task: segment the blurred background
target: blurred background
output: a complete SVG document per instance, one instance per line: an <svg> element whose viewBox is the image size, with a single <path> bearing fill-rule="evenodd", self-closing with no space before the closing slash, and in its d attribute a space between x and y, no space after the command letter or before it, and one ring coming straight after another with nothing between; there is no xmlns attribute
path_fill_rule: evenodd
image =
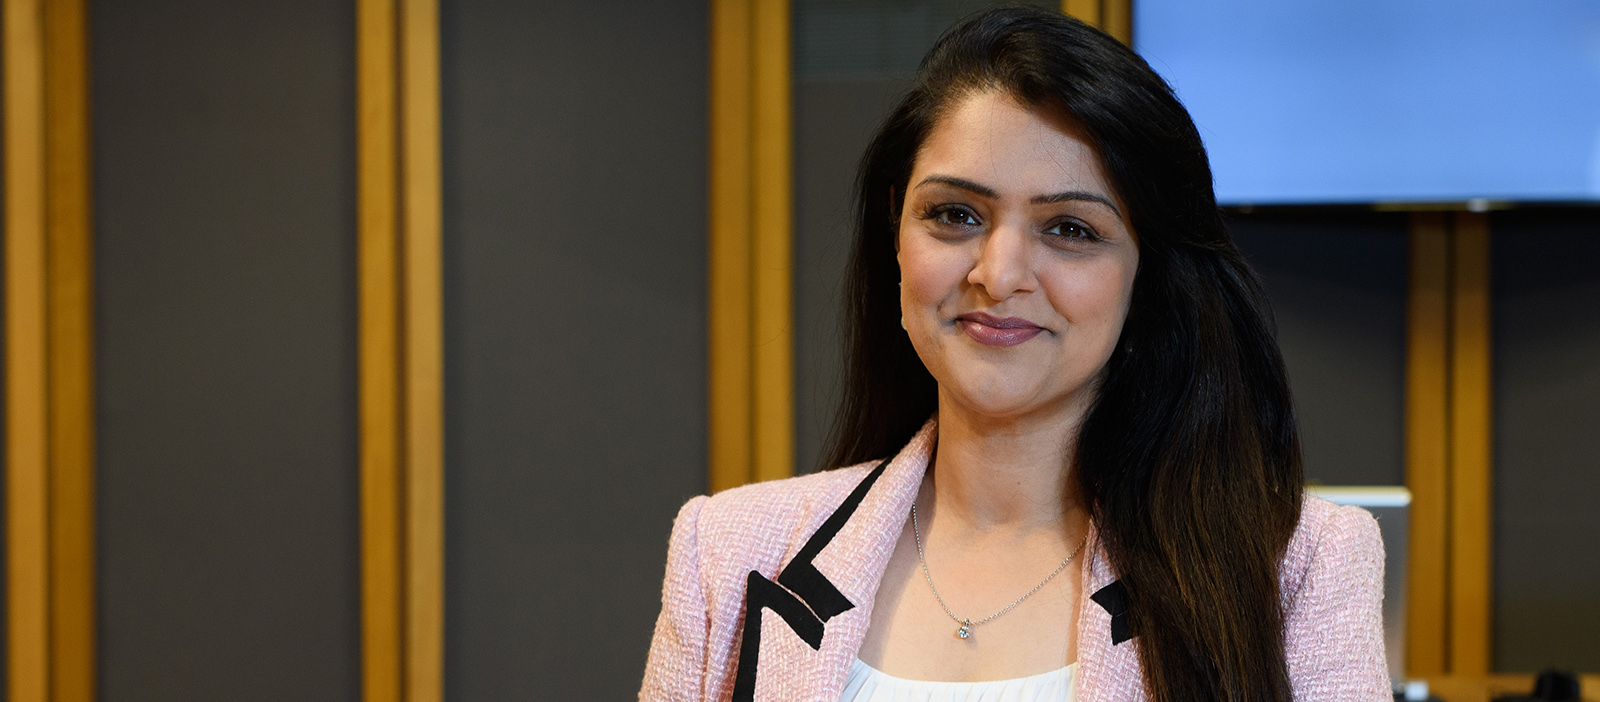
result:
<svg viewBox="0 0 1600 702"><path fill-rule="evenodd" d="M655 617L671 519L688 497L816 469L838 395L840 296L855 159L937 35L983 0L718 0L690 2L3 0L5 699L18 701L626 699L636 694ZM1449 702L1522 689L1544 667L1600 674L1600 161L1600 6L1589 0L1308 3L1304 9L1244 0L1070 0L1037 4L1091 21L1142 53L1191 107L1216 164L1217 187L1239 245L1268 282L1301 418L1308 476L1329 494L1380 496L1393 583L1389 626L1405 641L1395 678L1425 678Z"/></svg>

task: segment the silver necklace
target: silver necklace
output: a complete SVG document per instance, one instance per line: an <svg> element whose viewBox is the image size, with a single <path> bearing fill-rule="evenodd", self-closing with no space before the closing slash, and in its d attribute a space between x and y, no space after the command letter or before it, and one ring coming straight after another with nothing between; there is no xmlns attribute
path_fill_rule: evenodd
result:
<svg viewBox="0 0 1600 702"><path fill-rule="evenodd" d="M954 634L961 639L968 639L974 626L989 622L1007 613L1047 584L1070 564L1086 545L1086 537L1068 558L1041 582L1009 605L985 618L975 621L956 616L943 600L933 583L925 558L918 525L914 500L911 509L914 539L916 543L920 562L926 579L937 601L948 616L960 625Z"/></svg>

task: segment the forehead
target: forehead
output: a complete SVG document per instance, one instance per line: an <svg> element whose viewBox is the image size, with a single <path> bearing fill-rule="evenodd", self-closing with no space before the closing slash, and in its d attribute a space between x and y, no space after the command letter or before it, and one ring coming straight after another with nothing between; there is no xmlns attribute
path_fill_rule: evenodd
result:
<svg viewBox="0 0 1600 702"><path fill-rule="evenodd" d="M1081 128L1063 112L1024 106L1005 94L984 91L961 98L937 121L919 150L913 167L912 188L929 174L957 176L985 184L1008 196L1028 197L1070 190L1092 191L1116 200L1098 154Z"/></svg>

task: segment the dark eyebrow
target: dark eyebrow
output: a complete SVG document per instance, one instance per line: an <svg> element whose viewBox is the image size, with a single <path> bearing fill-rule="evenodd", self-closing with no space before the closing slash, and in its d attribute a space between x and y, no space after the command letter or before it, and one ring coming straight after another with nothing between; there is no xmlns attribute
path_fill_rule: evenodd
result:
<svg viewBox="0 0 1600 702"><path fill-rule="evenodd" d="M986 198L993 199L998 198L998 192L992 189L969 180L950 176L936 175L931 175L919 183L917 187L932 183L944 184L968 191Z"/></svg>
<svg viewBox="0 0 1600 702"><path fill-rule="evenodd" d="M1091 192L1081 191L1066 191L1058 193L1033 197L1030 201L1034 204L1051 204L1070 201L1081 201L1098 203L1107 207L1120 218L1124 218L1119 208L1108 198ZM986 198L995 199L1000 196L997 191L972 181L951 176L931 175L919 183L917 187L932 183L943 184L965 190Z"/></svg>
<svg viewBox="0 0 1600 702"><path fill-rule="evenodd" d="M1122 218L1122 214L1115 204L1105 197L1094 193L1082 191L1068 191L1054 194L1037 196L1029 200L1035 204L1051 204L1069 201L1083 201L1099 203L1106 206L1120 218Z"/></svg>

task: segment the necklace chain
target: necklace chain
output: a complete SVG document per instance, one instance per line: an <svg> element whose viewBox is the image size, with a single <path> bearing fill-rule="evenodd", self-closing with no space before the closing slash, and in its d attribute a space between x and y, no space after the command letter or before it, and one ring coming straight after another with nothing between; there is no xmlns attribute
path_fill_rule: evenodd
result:
<svg viewBox="0 0 1600 702"><path fill-rule="evenodd" d="M985 618L975 621L957 616L943 600L934 584L926 561L917 520L915 501L912 502L911 513L913 532L920 561L925 577L936 600L948 616L960 625L955 634L962 639L967 639L974 627L991 621L1009 612L1038 591L1064 570L1079 554L1086 544L1086 537L1079 545L1060 565L1042 581L1009 605Z"/></svg>

